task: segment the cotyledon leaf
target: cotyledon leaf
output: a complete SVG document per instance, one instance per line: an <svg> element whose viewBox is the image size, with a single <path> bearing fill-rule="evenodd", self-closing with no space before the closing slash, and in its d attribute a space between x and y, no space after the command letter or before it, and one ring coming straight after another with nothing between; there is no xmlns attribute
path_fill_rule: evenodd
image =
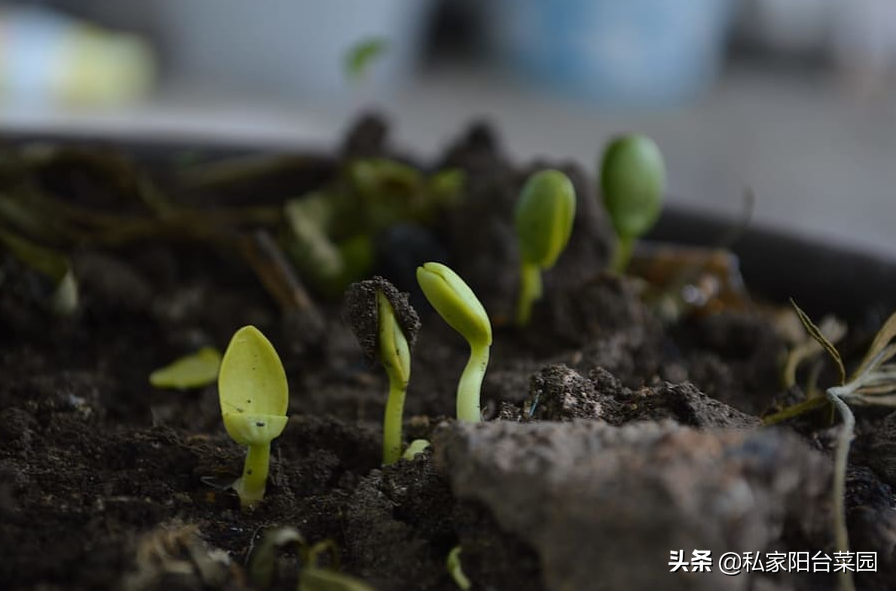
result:
<svg viewBox="0 0 896 591"><path fill-rule="evenodd" d="M168 365L152 372L149 377L150 384L157 388L168 388L179 389L200 388L214 383L217 378L222 357L220 352L215 347L204 347L193 353L180 358Z"/></svg>
<svg viewBox="0 0 896 591"><path fill-rule="evenodd" d="M288 405L288 384L281 361L270 341L254 326L249 325L242 328L235 333L222 359L218 378L219 396L223 420L228 434L240 444L255 445L270 441L281 433L287 421L286 413Z"/></svg>

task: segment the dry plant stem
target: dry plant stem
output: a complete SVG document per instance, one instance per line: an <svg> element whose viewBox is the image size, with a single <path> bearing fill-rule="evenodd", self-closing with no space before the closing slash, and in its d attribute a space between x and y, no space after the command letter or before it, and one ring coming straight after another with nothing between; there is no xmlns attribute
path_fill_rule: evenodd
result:
<svg viewBox="0 0 896 591"><path fill-rule="evenodd" d="M524 263L521 266L520 291L517 310L516 324L521 327L527 325L530 319L533 303L541 297L543 292L541 273L541 269L536 265Z"/></svg>
<svg viewBox="0 0 896 591"><path fill-rule="evenodd" d="M490 350L488 345L471 346L471 354L460 380L457 392L457 420L469 422L481 422L480 398L480 388L488 365Z"/></svg>
<svg viewBox="0 0 896 591"><path fill-rule="evenodd" d="M241 235L239 244L242 254L268 291L277 301L283 310L316 311L313 301L302 283L280 248L266 230L259 230L250 235Z"/></svg>
<svg viewBox="0 0 896 591"><path fill-rule="evenodd" d="M825 399L830 401L838 410L842 418L843 423L839 432L834 461L833 501L834 511L835 544L838 552L849 552L849 541L846 520L845 498L846 492L846 474L849 451L854 432L855 422L854 415L849 407L840 397L837 392L840 388L834 387L827 390ZM839 572L838 578L841 591L855 591L852 573L845 569Z"/></svg>
<svg viewBox="0 0 896 591"><path fill-rule="evenodd" d="M826 397L820 396L806 399L802 402L789 406L778 412L763 418L763 422L765 426L773 425L798 416L826 405L829 401Z"/></svg>

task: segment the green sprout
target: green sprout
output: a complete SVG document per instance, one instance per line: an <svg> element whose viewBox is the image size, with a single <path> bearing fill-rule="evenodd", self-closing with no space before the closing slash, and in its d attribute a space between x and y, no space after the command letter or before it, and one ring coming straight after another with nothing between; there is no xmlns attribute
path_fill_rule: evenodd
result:
<svg viewBox="0 0 896 591"><path fill-rule="evenodd" d="M656 223L661 211L665 179L665 168L662 155L657 145L648 137L637 135L626 135L614 139L605 150L601 167L600 180L605 206L618 237L612 268L615 272L622 273L627 266L632 253L635 240L647 232Z"/></svg>
<svg viewBox="0 0 896 591"><path fill-rule="evenodd" d="M172 363L152 372L149 377L150 384L157 388L185 389L203 387L214 383L217 378L222 356L219 351L212 347L203 347L194 353L178 359Z"/></svg>
<svg viewBox="0 0 896 591"><path fill-rule="evenodd" d="M477 422L481 421L480 400L480 388L487 368L492 337L491 325L485 309L468 285L453 271L445 265L429 261L417 269L417 280L427 299L443 319L466 339L470 346L470 357L459 382L457 390L457 418L462 421Z"/></svg>
<svg viewBox="0 0 896 591"><path fill-rule="evenodd" d="M297 590L302 591L375 591L372 587L364 582L339 571L339 552L335 542L329 539L312 544L308 543L299 531L289 526L282 526L266 532L261 541L250 554L247 567L248 575L254 587L265 591L273 587L276 580L278 555L280 549L287 546L294 546L302 563ZM320 555L328 555L330 566L319 566Z"/></svg>
<svg viewBox="0 0 896 591"><path fill-rule="evenodd" d="M407 460L412 460L419 454L424 453L425 450L431 446L430 441L423 439L415 439L407 447L402 457Z"/></svg>
<svg viewBox="0 0 896 591"><path fill-rule="evenodd" d="M448 572L459 588L465 591L469 590L472 586L471 582L464 572L462 566L460 556L462 552L462 547L458 544L448 554L446 562L446 567Z"/></svg>
<svg viewBox="0 0 896 591"><path fill-rule="evenodd" d="M542 296L542 283L541 272L552 268L570 239L576 206L575 187L565 174L557 170L543 170L532 175L523 187L515 211L515 224L521 256L521 283L516 320L519 327L529 323L533 303Z"/></svg>
<svg viewBox="0 0 896 591"><path fill-rule="evenodd" d="M368 277L374 267L376 238L381 232L398 224L411 223L426 226L433 226L444 211L456 205L461 197L466 175L458 169L444 169L427 175L409 164L383 158L362 158L348 161L331 184L297 198L286 201L283 211L287 231L284 235L284 250L296 267L299 274L313 289L329 298L341 295L351 283Z"/></svg>
<svg viewBox="0 0 896 591"><path fill-rule="evenodd" d="M242 476L231 485L239 495L243 508L250 508L263 499L269 468L270 442L281 434L287 422L288 390L286 375L279 357L268 339L256 328L250 325L239 329L233 336L221 362L218 380L220 404L225 428L234 442L249 447Z"/></svg>
<svg viewBox="0 0 896 591"><path fill-rule="evenodd" d="M14 256L39 273L51 279L56 286L50 302L50 307L54 313L60 316L70 316L76 311L79 301L79 294L78 285L73 272L71 262L67 257L50 248L42 246L12 232L0 227L0 246L4 247Z"/></svg>
<svg viewBox="0 0 896 591"><path fill-rule="evenodd" d="M383 444L383 464L393 464L401 457L403 410L407 387L410 376L410 353L420 324L416 312L409 303L407 294L402 294L390 283L381 277L352 284L346 295L346 314L353 330L369 361L379 359L385 369L389 379L390 389L385 410Z"/></svg>

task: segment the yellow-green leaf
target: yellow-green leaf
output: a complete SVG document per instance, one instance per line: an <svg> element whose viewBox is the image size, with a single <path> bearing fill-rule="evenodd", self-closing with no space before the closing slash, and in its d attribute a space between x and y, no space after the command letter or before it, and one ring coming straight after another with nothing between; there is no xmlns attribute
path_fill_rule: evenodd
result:
<svg viewBox="0 0 896 591"><path fill-rule="evenodd" d="M376 291L376 297L379 327L378 335L380 358L388 373L394 372L400 383L407 384L410 377L410 348L389 301L382 291Z"/></svg>
<svg viewBox="0 0 896 591"><path fill-rule="evenodd" d="M283 366L273 346L258 329L250 325L239 329L234 335L222 359L218 380L220 404L225 425L230 436L239 443L248 445L256 443L260 436L268 441L279 435L286 423L285 416L288 405L288 384Z"/></svg>
<svg viewBox="0 0 896 591"><path fill-rule="evenodd" d="M214 383L217 378L221 360L221 353L214 347L204 347L192 354L183 357L166 366L152 372L149 377L150 384L157 388L172 388L177 389L200 388Z"/></svg>
<svg viewBox="0 0 896 591"><path fill-rule="evenodd" d="M242 413L229 413L222 416L226 431L234 441L241 445L262 445L271 441L282 433L287 423L287 417L283 415L269 415Z"/></svg>
<svg viewBox="0 0 896 591"><path fill-rule="evenodd" d="M415 439L409 444L402 457L407 460L413 460L415 456L422 453L431 446L430 441L423 439Z"/></svg>
<svg viewBox="0 0 896 591"><path fill-rule="evenodd" d="M443 319L474 346L490 346L492 341L491 325L484 307L467 284L451 269L441 263L429 262L417 269L418 282L427 299Z"/></svg>

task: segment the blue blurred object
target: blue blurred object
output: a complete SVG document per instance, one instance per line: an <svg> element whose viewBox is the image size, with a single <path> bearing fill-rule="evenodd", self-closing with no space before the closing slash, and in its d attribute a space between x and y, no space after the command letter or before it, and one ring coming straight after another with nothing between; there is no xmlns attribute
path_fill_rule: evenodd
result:
<svg viewBox="0 0 896 591"><path fill-rule="evenodd" d="M556 0L498 0L489 3L491 27L499 57L513 72L540 86L610 102L650 104L679 101L690 97L713 81L718 70L736 0Z"/></svg>

